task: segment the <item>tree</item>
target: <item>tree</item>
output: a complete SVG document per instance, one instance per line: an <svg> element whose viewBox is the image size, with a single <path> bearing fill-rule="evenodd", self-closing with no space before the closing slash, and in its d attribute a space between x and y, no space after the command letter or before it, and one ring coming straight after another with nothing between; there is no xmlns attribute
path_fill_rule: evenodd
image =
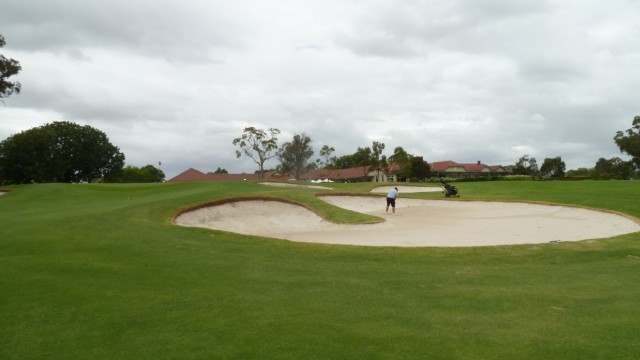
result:
<svg viewBox="0 0 640 360"><path fill-rule="evenodd" d="M344 155L335 159L332 168L339 169L345 169L349 168L362 167L363 171L363 177L366 177L368 168L371 164L372 152L371 148L367 147L364 148L358 147L356 152L352 154L348 155Z"/></svg>
<svg viewBox="0 0 640 360"><path fill-rule="evenodd" d="M422 180L431 176L431 172L430 167L427 162L422 159L424 158L420 156L416 156L411 158L411 179L416 178L414 179Z"/></svg>
<svg viewBox="0 0 640 360"><path fill-rule="evenodd" d="M401 164L406 164L410 163L413 156L405 151L402 147L399 146L394 149L394 151L393 155L389 156L388 159L389 162Z"/></svg>
<svg viewBox="0 0 640 360"><path fill-rule="evenodd" d="M164 172L160 169L150 164L148 164L141 169L144 173L146 181L147 182L164 182L165 178L165 176Z"/></svg>
<svg viewBox="0 0 640 360"><path fill-rule="evenodd" d="M524 175L535 176L538 172L538 167L537 162L535 158L529 158L529 155L523 155L519 160L513 167L513 175Z"/></svg>
<svg viewBox="0 0 640 360"><path fill-rule="evenodd" d="M601 157L596 163L594 169L594 176L598 178L629 179L633 177L634 173L634 165L632 161L624 161L618 157L614 157L607 160Z"/></svg>
<svg viewBox="0 0 640 360"><path fill-rule="evenodd" d="M311 143L311 138L303 133L294 135L292 141L283 144L278 154L281 164L281 171L285 173L290 173L297 180L301 179L301 175L315 167L315 163L309 163L309 160L314 153L310 145Z"/></svg>
<svg viewBox="0 0 640 360"><path fill-rule="evenodd" d="M260 178L264 178L264 163L277 155L276 150L278 149L277 136L280 132L278 129L270 128L266 131L252 127L248 127L243 130L241 137L233 139L233 144L239 147L241 149L236 151L237 158L240 158L243 153L254 161L259 166Z"/></svg>
<svg viewBox="0 0 640 360"><path fill-rule="evenodd" d="M388 162L398 164L400 165L400 170L396 172L396 176L403 178L408 178L412 177L411 172L412 161L413 155L406 152L403 148L399 146L394 149L394 154L388 157Z"/></svg>
<svg viewBox="0 0 640 360"><path fill-rule="evenodd" d="M165 175L163 171L157 168L152 165L146 165L145 167L139 168L135 166L127 166L123 168L121 177L119 182L128 183L152 183L163 182L165 179Z"/></svg>
<svg viewBox="0 0 640 360"><path fill-rule="evenodd" d="M335 164L336 158L337 157L331 157L331 153L335 152L335 148L331 147L327 145L323 145L323 146L318 154L322 157L316 160L317 167L322 168L327 168L331 167Z"/></svg>
<svg viewBox="0 0 640 360"><path fill-rule="evenodd" d="M554 178L563 178L565 175L565 168L566 168L565 164L559 156L554 158L545 158L544 162L540 169L541 174L544 176Z"/></svg>
<svg viewBox="0 0 640 360"><path fill-rule="evenodd" d="M379 177L379 173L381 169L387 168L386 155L381 158L382 152L385 148L385 144L377 141L373 141L371 149L371 162L370 160L371 165L376 171L376 179Z"/></svg>
<svg viewBox="0 0 640 360"><path fill-rule="evenodd" d="M217 174L228 174L228 171L226 169L218 167L214 173Z"/></svg>
<svg viewBox="0 0 640 360"><path fill-rule="evenodd" d="M355 162L353 158L353 154L349 154L351 155L345 155L335 158L334 162L333 163L332 168L337 169L345 169L355 167Z"/></svg>
<svg viewBox="0 0 640 360"><path fill-rule="evenodd" d="M603 158L600 158L596 163L594 169L594 176L597 178L607 178L612 176L613 172L611 162Z"/></svg>
<svg viewBox="0 0 640 360"><path fill-rule="evenodd" d="M584 178L593 177L594 175L594 169L581 167L581 168L576 169L567 171L567 176L569 177L580 178Z"/></svg>
<svg viewBox="0 0 640 360"><path fill-rule="evenodd" d="M15 82L7 81L9 77L16 75L21 71L21 67L18 61L10 58L6 58L5 56L0 54L0 100L13 94L14 93L19 93L21 89L21 85L19 82ZM4 47L5 43L4 37L0 34L0 48Z"/></svg>
<svg viewBox="0 0 640 360"><path fill-rule="evenodd" d="M626 130L626 136L624 131L618 131L615 136L614 140L616 144L619 148L622 153L626 153L632 157L632 160L636 166L636 167L640 167L640 116L635 116L632 123L632 128Z"/></svg>
<svg viewBox="0 0 640 360"><path fill-rule="evenodd" d="M379 168L387 172L389 171L389 164L386 155L382 155L379 162Z"/></svg>
<svg viewBox="0 0 640 360"><path fill-rule="evenodd" d="M363 171L363 177L366 177L369 167L372 163L372 152L371 148L367 147L364 148L358 147L356 152L352 156L353 163L353 167L362 167Z"/></svg>
<svg viewBox="0 0 640 360"><path fill-rule="evenodd" d="M13 135L0 142L0 182L17 184L26 183L61 182L95 182L100 180L108 182L116 181L121 175L125 157L116 146L112 145L104 133L90 126L82 126L69 122L54 122Z"/></svg>

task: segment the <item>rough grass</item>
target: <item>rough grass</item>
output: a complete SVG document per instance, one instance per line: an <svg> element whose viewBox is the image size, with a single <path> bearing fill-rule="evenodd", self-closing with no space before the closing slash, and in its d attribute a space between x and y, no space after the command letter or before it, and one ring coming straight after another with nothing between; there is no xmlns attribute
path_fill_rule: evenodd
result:
<svg viewBox="0 0 640 360"><path fill-rule="evenodd" d="M368 222L372 218L335 208L316 199L317 189L267 187L249 182L136 185L77 185L51 184L8 187L11 192L0 197L0 359L230 359L243 358L308 359L312 358L371 359L444 358L478 359L601 358L634 359L640 357L640 318L638 314L640 259L640 233L600 240L534 245L464 248L382 248L305 244L172 225L172 216L181 208L239 196L276 197L306 204L325 216L344 222ZM461 198L448 201L472 199L541 201L563 203L620 211L635 217L640 217L640 183L631 181L548 182L460 183ZM335 192L366 193L372 184L334 184ZM440 193L410 194L420 198L444 198Z"/></svg>

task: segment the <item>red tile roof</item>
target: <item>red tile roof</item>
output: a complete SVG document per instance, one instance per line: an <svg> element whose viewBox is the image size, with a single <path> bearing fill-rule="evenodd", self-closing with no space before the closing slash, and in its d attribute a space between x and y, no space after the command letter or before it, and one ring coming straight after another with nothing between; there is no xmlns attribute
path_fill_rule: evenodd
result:
<svg viewBox="0 0 640 360"><path fill-rule="evenodd" d="M207 174L201 172L192 168L190 168L166 181L168 182L180 182L201 181L208 181Z"/></svg>
<svg viewBox="0 0 640 360"><path fill-rule="evenodd" d="M429 164L432 171L437 172L445 172L452 168L459 168L464 169L465 172L471 172L496 171L504 171L501 165L494 165L490 166L480 163L482 162L472 163L457 163L448 159L447 161L434 162Z"/></svg>
<svg viewBox="0 0 640 360"><path fill-rule="evenodd" d="M339 169L315 169L303 174L301 178L304 180L321 179L345 179L358 178L365 177L368 172L368 167L355 167L357 168Z"/></svg>
<svg viewBox="0 0 640 360"><path fill-rule="evenodd" d="M462 167L462 165L457 163L450 160L445 161L435 162L429 164L431 171L444 171L452 167Z"/></svg>
<svg viewBox="0 0 640 360"><path fill-rule="evenodd" d="M260 180L259 174L226 174L206 173L190 168L167 181L169 182L217 181L250 180ZM300 180L316 180L320 179L343 180L363 178L370 172L371 168L367 167L358 167L343 169L314 169L302 175ZM457 163L448 159L447 161L434 162L429 164L432 171L437 172L446 172L452 168L459 168L458 172L465 172L472 173L505 171L501 165L488 166L479 162L475 163ZM290 176L278 174L273 172L264 173L264 179L275 180L289 180ZM388 166L388 171L393 172L401 169L401 165L396 163L390 163Z"/></svg>
<svg viewBox="0 0 640 360"><path fill-rule="evenodd" d="M363 167L358 167L342 169L315 169L305 173L302 177L303 180L330 179L334 180L341 179L350 179L366 177L371 170L374 170L368 166ZM393 172L401 169L401 165L396 163L392 163L387 166L389 172ZM381 172L385 172L382 169Z"/></svg>

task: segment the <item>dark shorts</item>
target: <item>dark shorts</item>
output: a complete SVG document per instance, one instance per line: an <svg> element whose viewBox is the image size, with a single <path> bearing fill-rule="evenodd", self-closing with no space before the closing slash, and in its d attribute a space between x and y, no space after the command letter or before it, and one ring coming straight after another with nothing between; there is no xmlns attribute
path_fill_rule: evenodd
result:
<svg viewBox="0 0 640 360"><path fill-rule="evenodd" d="M396 200L395 198L391 198L387 197L387 206L391 205L391 206L395 208L395 200Z"/></svg>

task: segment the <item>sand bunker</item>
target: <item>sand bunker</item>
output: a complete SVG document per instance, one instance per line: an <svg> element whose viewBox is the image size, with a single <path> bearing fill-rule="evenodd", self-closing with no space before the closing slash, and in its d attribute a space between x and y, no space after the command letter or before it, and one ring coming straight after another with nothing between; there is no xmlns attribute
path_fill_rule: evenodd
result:
<svg viewBox="0 0 640 360"><path fill-rule="evenodd" d="M376 193L386 193L394 187L397 187L399 194L406 193L429 192L441 192L443 191L441 187L431 186L428 187L424 186L407 186L397 185L399 186L391 185L386 186L379 186L374 188L369 192Z"/></svg>
<svg viewBox="0 0 640 360"><path fill-rule="evenodd" d="M333 188L328 187L324 186L314 185L309 185L293 184L277 182L261 182L258 184L264 185L278 187L294 187L311 188L318 189L333 190Z"/></svg>
<svg viewBox="0 0 640 360"><path fill-rule="evenodd" d="M423 247L425 246L456 247L544 243L559 241L573 241L608 237L640 231L640 223L624 216L605 212L565 206L551 206L522 203L424 200L399 198L395 215L384 213L384 197L343 196L323 196L322 199L336 206L355 211L383 217L384 222L375 224L353 225L341 225L329 222L304 207L277 201L254 200L234 202L200 209L181 214L175 219L178 225L210 228L240 233L286 239L299 242L372 246Z"/></svg>

